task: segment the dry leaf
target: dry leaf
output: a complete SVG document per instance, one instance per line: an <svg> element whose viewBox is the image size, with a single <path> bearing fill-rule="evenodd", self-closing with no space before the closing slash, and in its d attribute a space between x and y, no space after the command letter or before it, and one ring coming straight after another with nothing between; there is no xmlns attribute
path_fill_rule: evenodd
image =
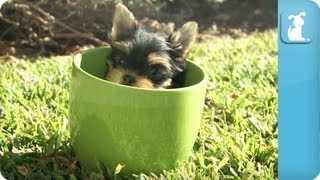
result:
<svg viewBox="0 0 320 180"><path fill-rule="evenodd" d="M71 162L66 158L61 156L57 156L55 157L54 158L55 162L56 162L60 164L68 164Z"/></svg>
<svg viewBox="0 0 320 180"><path fill-rule="evenodd" d="M24 166L18 166L16 167L18 171L21 175L26 176L28 173L28 169Z"/></svg>
<svg viewBox="0 0 320 180"><path fill-rule="evenodd" d="M77 167L77 161L75 161L77 160L73 161L73 163L69 165L69 170L73 173L76 171Z"/></svg>

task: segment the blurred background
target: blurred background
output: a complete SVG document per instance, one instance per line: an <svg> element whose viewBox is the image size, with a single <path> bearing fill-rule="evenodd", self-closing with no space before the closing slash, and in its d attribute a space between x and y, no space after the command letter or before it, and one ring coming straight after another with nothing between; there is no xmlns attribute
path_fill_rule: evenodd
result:
<svg viewBox="0 0 320 180"><path fill-rule="evenodd" d="M14 0L4 4L1 10L0 17L0 57L28 55L56 55L73 54L85 48L96 46L100 46L105 44L106 36L112 26L112 19L115 3L123 3L131 10L140 22L150 27L155 31L164 34L168 34L176 28L180 27L184 22L191 20L199 22L200 32L197 42L210 41L223 36L231 36L235 39L256 31L263 31L276 28L277 24L277 0L271 0L267 1L261 0L180 0L71 0Z"/></svg>

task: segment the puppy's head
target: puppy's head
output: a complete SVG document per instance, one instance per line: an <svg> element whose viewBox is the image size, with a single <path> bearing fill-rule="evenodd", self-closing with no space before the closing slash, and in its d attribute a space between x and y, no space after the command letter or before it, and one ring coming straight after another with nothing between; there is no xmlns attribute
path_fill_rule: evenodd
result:
<svg viewBox="0 0 320 180"><path fill-rule="evenodd" d="M178 31L165 38L149 32L142 28L136 20L131 12L122 4L118 4L116 7L113 19L113 25L110 40L110 44L112 48L112 52L108 64L109 69L105 79L116 83L144 88L169 88L182 86L181 77L186 67L186 55L190 47L195 40L197 33L197 23L193 22L188 22L181 27Z"/></svg>

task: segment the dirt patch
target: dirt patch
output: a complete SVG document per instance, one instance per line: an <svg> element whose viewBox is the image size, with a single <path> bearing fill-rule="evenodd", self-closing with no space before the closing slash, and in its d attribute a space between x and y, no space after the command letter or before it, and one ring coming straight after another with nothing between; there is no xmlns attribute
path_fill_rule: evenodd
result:
<svg viewBox="0 0 320 180"><path fill-rule="evenodd" d="M0 56L11 55L45 55L70 54L89 47L103 45L111 28L111 21L114 9L115 1L59 0L35 1L19 1L19 3L7 3L2 9L0 16ZM189 0L164 0L160 1L150 0L137 0L135 1L123 1L141 22L157 32L164 34L168 34L187 21L192 20L198 22L200 34L199 33L198 42L207 41L226 36L231 36L235 38L257 31L261 31L276 28L277 24L277 0L266 1L260 0L255 1L245 0L201 0L197 1Z"/></svg>

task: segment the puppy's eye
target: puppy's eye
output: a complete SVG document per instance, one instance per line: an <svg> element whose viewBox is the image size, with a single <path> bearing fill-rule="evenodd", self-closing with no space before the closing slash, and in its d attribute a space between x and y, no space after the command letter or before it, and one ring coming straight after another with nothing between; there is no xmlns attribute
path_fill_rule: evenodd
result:
<svg viewBox="0 0 320 180"><path fill-rule="evenodd" d="M168 74L169 75L166 69L167 68L160 64L153 64L155 65L151 65L148 70L148 77L153 81L156 83L160 83L167 79Z"/></svg>
<svg viewBox="0 0 320 180"><path fill-rule="evenodd" d="M122 58L118 57L116 57L115 60L117 63L122 64L123 64L124 60L123 62Z"/></svg>
<svg viewBox="0 0 320 180"><path fill-rule="evenodd" d="M159 68L155 67L156 66L151 66L149 69L149 75L152 76L156 76L159 72Z"/></svg>
<svg viewBox="0 0 320 180"><path fill-rule="evenodd" d="M157 64L153 65L152 64L149 68L148 74L151 76L155 76L160 75L165 68L164 66Z"/></svg>
<svg viewBox="0 0 320 180"><path fill-rule="evenodd" d="M115 56L113 59L113 60L116 65L120 65L124 64L124 60L120 57L119 56Z"/></svg>

